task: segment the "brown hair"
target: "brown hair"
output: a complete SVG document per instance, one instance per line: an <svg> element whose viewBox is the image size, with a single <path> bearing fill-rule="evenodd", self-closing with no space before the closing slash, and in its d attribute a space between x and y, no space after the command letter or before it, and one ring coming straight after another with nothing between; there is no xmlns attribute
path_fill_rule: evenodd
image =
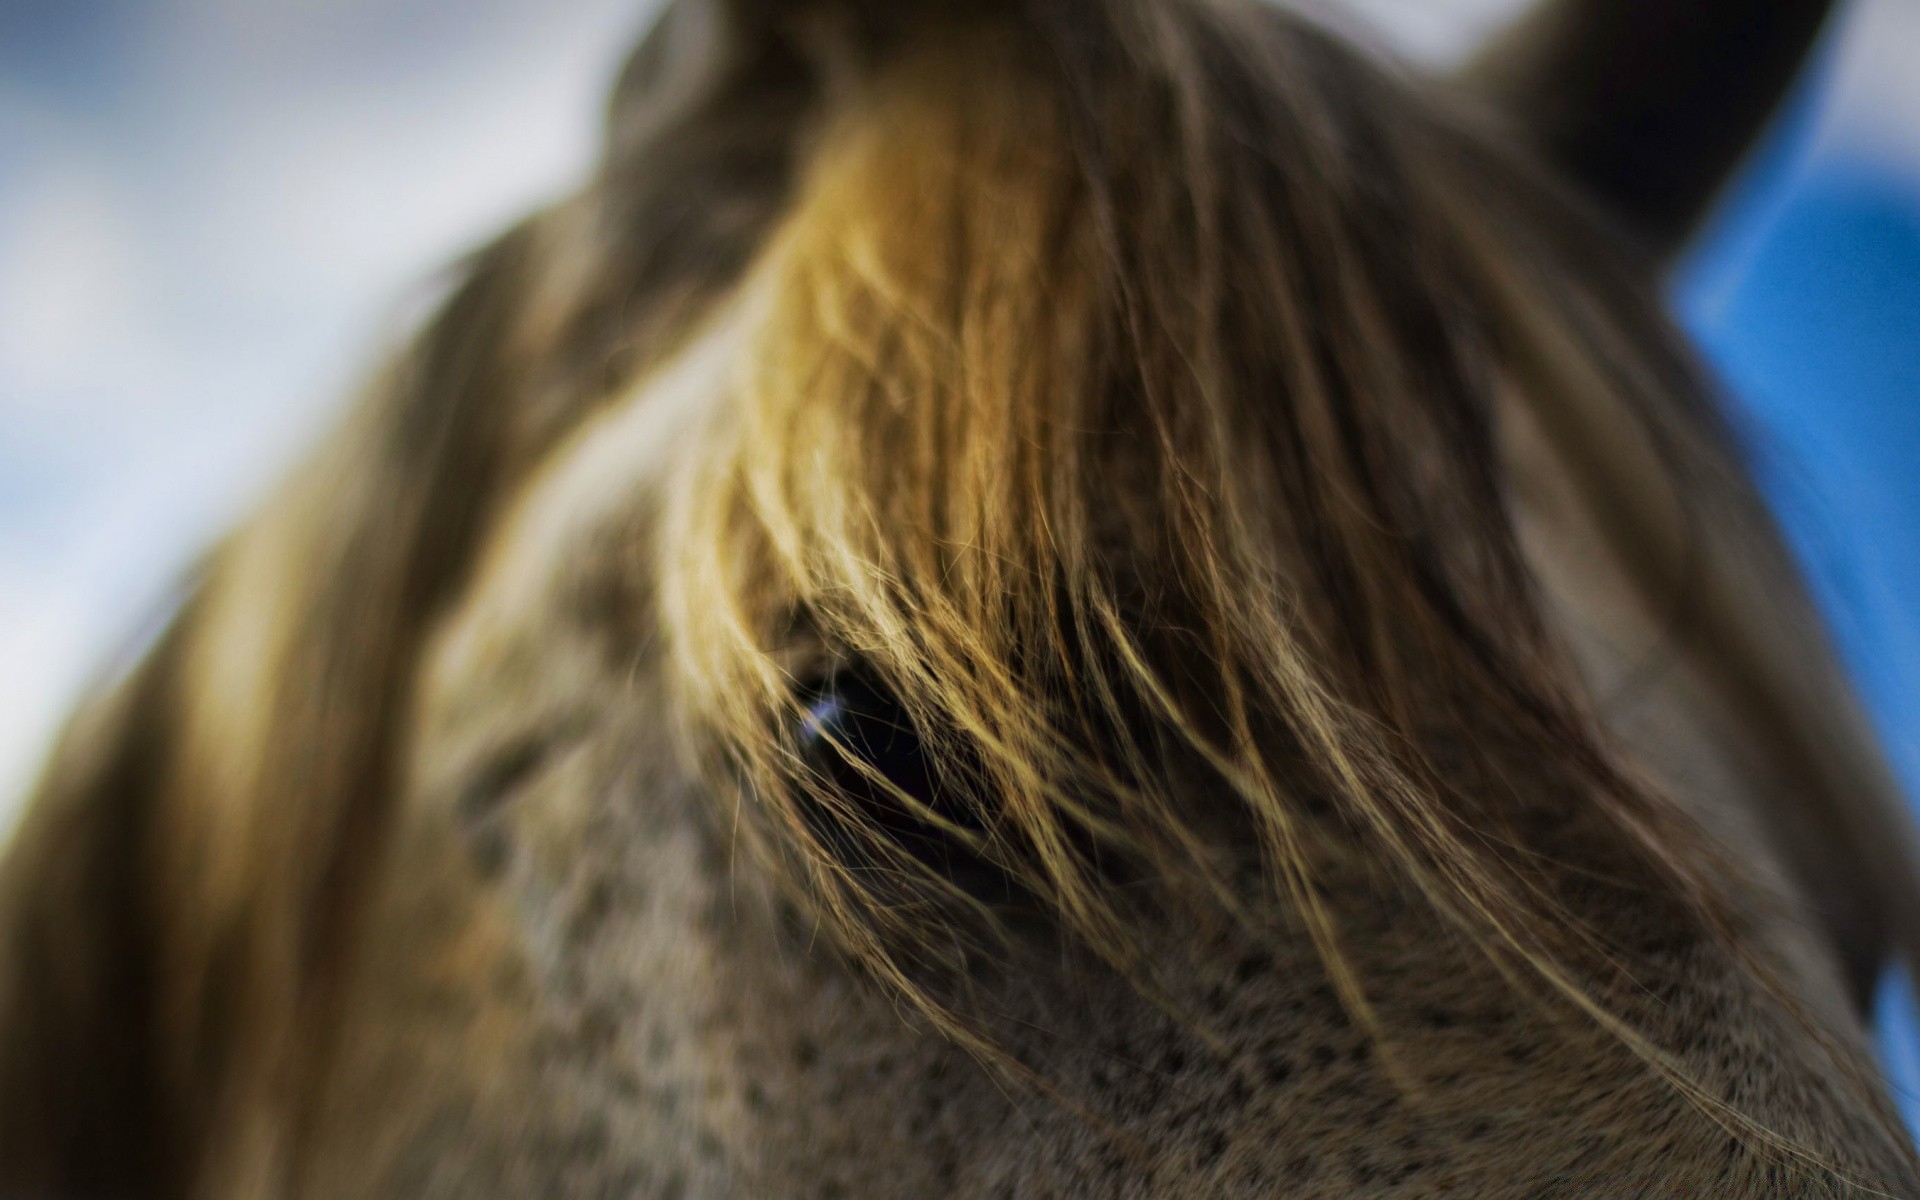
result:
<svg viewBox="0 0 1920 1200"><path fill-rule="evenodd" d="M1258 909L1218 859L1179 764L1194 764L1253 840L1279 898L1303 920L1357 1018L1370 1010L1314 879L1328 830L1427 899L1516 981L1586 1010L1684 1087L1684 1077L1600 995L1619 988L1619 963L1556 899L1562 885L1530 827L1598 817L1626 886L1663 892L1724 934L1713 851L1687 820L1624 766L1587 708L1568 656L1550 635L1510 522L1494 415L1500 388L1606 411L1716 520L1754 521L1723 433L1643 271L1553 185L1441 113L1406 103L1398 82L1307 26L1252 6L1107 4L1034 9L1015 34L988 20L920 26L842 106L755 278L768 309L742 396L685 472L659 572L686 706L763 831L767 860L796 879L839 938L949 1033L992 1053L928 978L972 954L965 897L792 744L807 678L856 662L882 677L935 757L962 817L895 787L890 800L965 841L1115 965L1152 985L1117 862L1189 908Z"/></svg>

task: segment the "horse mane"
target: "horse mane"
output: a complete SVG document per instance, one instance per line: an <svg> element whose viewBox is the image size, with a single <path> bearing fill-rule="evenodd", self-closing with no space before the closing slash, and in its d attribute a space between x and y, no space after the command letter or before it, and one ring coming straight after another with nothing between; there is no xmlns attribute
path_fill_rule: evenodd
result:
<svg viewBox="0 0 1920 1200"><path fill-rule="evenodd" d="M1731 939L1719 862L1705 837L1619 759L1545 619L1511 522L1495 408L1502 389L1605 416L1711 521L1753 522L1725 434L1638 261L1554 186L1440 108L1409 102L1402 82L1293 18L1249 6L1111 4L1047 16L924 24L844 97L821 135L795 202L743 289L760 315L745 382L679 479L657 569L683 707L716 784L733 786L764 853L841 941L949 1034L992 1053L936 979L965 969L982 913L793 745L808 681L854 665L881 677L930 749L960 820L895 787L891 800L966 841L1117 969L1148 977L1139 928L1155 912L1242 913L1276 901L1299 918L1354 1016L1369 1021L1367 993L1315 882L1330 837L1413 889L1520 985L1582 1009L1658 1064L1666 1061L1609 999L1622 970L1567 907L1532 826L1588 821L1607 870L1691 914L1681 922ZM1197 773L1258 852L1269 897L1253 895L1218 854L1190 794ZM1116 873L1156 881L1158 908L1111 884Z"/></svg>

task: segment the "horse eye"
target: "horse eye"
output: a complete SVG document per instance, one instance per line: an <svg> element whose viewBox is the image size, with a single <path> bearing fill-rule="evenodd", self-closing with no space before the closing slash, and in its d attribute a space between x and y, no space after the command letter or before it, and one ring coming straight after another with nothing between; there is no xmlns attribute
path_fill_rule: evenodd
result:
<svg viewBox="0 0 1920 1200"><path fill-rule="evenodd" d="M964 785L944 771L899 701L862 671L840 671L804 692L796 742L812 769L873 828L957 884L972 890L998 875L956 831L977 835L985 830L976 806L963 801ZM859 857L856 840L824 812L809 812L817 833L834 849ZM918 811L901 800L904 795L922 807Z"/></svg>
<svg viewBox="0 0 1920 1200"><path fill-rule="evenodd" d="M900 703L860 674L848 672L834 675L805 696L799 739L802 751L844 791L881 790L860 765L876 773L900 791L932 807L937 788L933 772L918 734Z"/></svg>

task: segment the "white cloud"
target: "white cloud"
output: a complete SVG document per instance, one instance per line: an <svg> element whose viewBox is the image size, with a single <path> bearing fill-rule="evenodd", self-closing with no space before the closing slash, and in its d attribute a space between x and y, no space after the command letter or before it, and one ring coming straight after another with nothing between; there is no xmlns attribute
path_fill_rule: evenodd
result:
<svg viewBox="0 0 1920 1200"><path fill-rule="evenodd" d="M5 241L0 241L0 368L36 378L86 370L103 336L123 329L132 303L133 276L127 235L116 208L95 182L74 171L46 170L25 187L4 224Z"/></svg>
<svg viewBox="0 0 1920 1200"><path fill-rule="evenodd" d="M1856 0L1846 8L1833 64L1834 87L1825 99L1816 137L1818 152L1824 156L1887 167L1920 182L1920 4L1912 0Z"/></svg>
<svg viewBox="0 0 1920 1200"><path fill-rule="evenodd" d="M146 283L140 233L130 214L126 190L84 128L49 112L19 94L0 91L0 136L9 146L6 181L0 185L0 411L15 421L55 399L69 405L76 395L113 383L112 362L146 340L141 325Z"/></svg>

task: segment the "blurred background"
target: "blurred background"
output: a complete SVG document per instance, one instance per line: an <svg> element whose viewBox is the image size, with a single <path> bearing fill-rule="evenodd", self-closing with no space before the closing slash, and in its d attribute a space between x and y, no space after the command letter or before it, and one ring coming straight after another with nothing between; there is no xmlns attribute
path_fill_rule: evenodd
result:
<svg viewBox="0 0 1920 1200"><path fill-rule="evenodd" d="M403 335L453 257L586 172L611 76L659 0L0 0L0 832L2 836L60 718L90 677L164 613L182 572L316 436L376 354ZM1845 5L1809 78L1673 280L1674 306L1729 382L1757 435L1764 478L1804 558L1900 771L1920 795L1920 376L1920 0L1855 0ZM1311 6L1426 65L1455 62L1526 0L1319 0ZM1882 1031L1897 1084L1913 1107L1920 1042L1901 1002Z"/></svg>

